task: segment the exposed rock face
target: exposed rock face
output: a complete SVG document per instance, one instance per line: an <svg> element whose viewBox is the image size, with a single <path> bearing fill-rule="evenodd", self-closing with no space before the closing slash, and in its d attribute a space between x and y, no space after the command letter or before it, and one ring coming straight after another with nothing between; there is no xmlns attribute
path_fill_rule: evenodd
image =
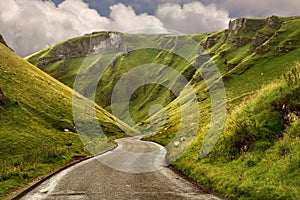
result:
<svg viewBox="0 0 300 200"><path fill-rule="evenodd" d="M260 29L264 26L264 22L262 20L248 19L244 18L240 18L233 21L230 21L229 26L229 28L227 33L225 36L225 40L232 45L240 47L245 45L251 42L252 40L251 38L243 36L246 33L256 31Z"/></svg>
<svg viewBox="0 0 300 200"><path fill-rule="evenodd" d="M282 24L282 22L278 16L270 16L272 17L268 17L266 20L266 24L271 28L277 30L281 28Z"/></svg>
<svg viewBox="0 0 300 200"><path fill-rule="evenodd" d="M66 42L59 46L54 50L52 54L54 56L50 57L42 58L39 61L39 66L44 66L57 62L66 58L76 58L85 56L89 54L95 54L112 49L117 49L121 47L122 42L121 33L109 32L106 34L99 34L95 33L92 35L88 37L78 39L78 41L72 41Z"/></svg>
<svg viewBox="0 0 300 200"><path fill-rule="evenodd" d="M59 61L65 58L63 57L53 57L49 58L40 58L39 61L38 66L45 66L50 65Z"/></svg>
<svg viewBox="0 0 300 200"><path fill-rule="evenodd" d="M226 37L228 38L226 39L229 39L236 35L237 34L239 30L245 28L246 26L247 19L245 18L240 18L233 21L230 21L229 23L229 27L228 32Z"/></svg>
<svg viewBox="0 0 300 200"><path fill-rule="evenodd" d="M251 19L241 18L231 21L230 20L228 32L225 37L225 40L229 43L235 46L243 46L246 44L250 43L252 40L252 46L255 48L261 45L272 37L276 30L280 29L282 23L280 18L276 16L272 16L264 20L262 19ZM259 30L267 26L273 30L266 33L260 32ZM255 33L256 31L256 34L251 37L251 33Z"/></svg>
<svg viewBox="0 0 300 200"><path fill-rule="evenodd" d="M6 104L7 102L7 101L0 87L0 106L2 106Z"/></svg>
<svg viewBox="0 0 300 200"><path fill-rule="evenodd" d="M212 37L208 37L204 44L203 45L204 50L205 49L209 49L215 45L216 43L216 39Z"/></svg>
<svg viewBox="0 0 300 200"><path fill-rule="evenodd" d="M270 47L268 46L258 46L260 47L256 48L255 53L258 54L263 54L269 51L270 51Z"/></svg>
<svg viewBox="0 0 300 200"><path fill-rule="evenodd" d="M252 39L252 46L256 48L256 47L260 46L272 37L276 30L280 29L282 25L282 23L279 17L275 16L270 16L272 17L268 17L265 21L265 26L267 26L272 29L274 30L267 33L257 32L255 36Z"/></svg>
<svg viewBox="0 0 300 200"><path fill-rule="evenodd" d="M235 68L237 66L234 64L228 64L228 65L224 70L228 72L229 71Z"/></svg>
<svg viewBox="0 0 300 200"><path fill-rule="evenodd" d="M252 38L252 45L253 47L257 47L261 45L266 42L266 41L270 39L270 36L268 36L260 32L255 33L257 34Z"/></svg>
<svg viewBox="0 0 300 200"><path fill-rule="evenodd" d="M104 50L110 49L110 48L114 49L118 49L120 48L122 43L122 39L120 35L121 34L110 32L108 35L108 39L107 37L104 41L103 38L99 38L95 37L96 38L91 38L91 42L90 46L89 53L93 53L95 54L99 53Z"/></svg>
<svg viewBox="0 0 300 200"><path fill-rule="evenodd" d="M241 46L243 46L249 43L250 41L251 43L251 39L250 38L240 37L236 37L232 39L229 41L233 46L243 47Z"/></svg>

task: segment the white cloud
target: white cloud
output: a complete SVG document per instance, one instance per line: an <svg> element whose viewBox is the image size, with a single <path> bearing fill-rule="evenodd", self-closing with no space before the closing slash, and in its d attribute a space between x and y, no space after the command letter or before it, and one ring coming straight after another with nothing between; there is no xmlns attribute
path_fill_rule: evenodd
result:
<svg viewBox="0 0 300 200"><path fill-rule="evenodd" d="M137 15L133 8L120 3L110 7L110 17L100 16L96 10L92 9L82 0L66 0L57 6L51 1L39 0L7 0L5 1L0 1L0 32L4 37L9 46L16 51L16 53L22 56L28 55L46 47L67 39L73 37L96 31L112 30L138 33L143 32L154 33L167 31L163 27L172 29L180 32L187 33L205 32L225 28L228 22L228 13L222 10L218 10L214 5L205 6L198 2L190 3L186 4L182 7L177 4L164 4L159 6L155 16L144 13ZM159 27L156 29L148 29L145 27Z"/></svg>
<svg viewBox="0 0 300 200"><path fill-rule="evenodd" d="M95 10L89 9L87 5L80 0L67 0L65 1L57 7L51 1L29 0L9 0L0 2L0 34L2 34L10 47L12 47L19 55L24 56L68 38L80 35L97 30L103 30L111 22L107 18L99 16L99 15Z"/></svg>
<svg viewBox="0 0 300 200"><path fill-rule="evenodd" d="M181 6L178 4L163 4L159 6L156 12L156 16L161 20L166 28L177 30L186 33L192 33L209 32L223 29L227 27L229 20L229 13L224 10L220 10L213 4L206 6L199 2L191 2L193 3L188 3Z"/></svg>
<svg viewBox="0 0 300 200"><path fill-rule="evenodd" d="M154 16L149 15L145 13L140 15L137 15L131 6L126 7L125 5L119 3L110 7L111 12L110 16L112 20L112 28L119 31L127 31L125 32L131 31L138 28L145 27L163 27L163 25L161 21Z"/></svg>
<svg viewBox="0 0 300 200"><path fill-rule="evenodd" d="M9 46L16 51L19 55L24 56L28 55L41 49L72 37L81 35L95 31L112 30L125 31L139 27L140 28L150 26L158 26L162 27L162 23L156 18L147 14L137 15L131 7L127 7L122 4L118 4L111 7L111 19L99 15L97 11L88 7L88 5L81 0L66 0L57 7L51 1L31 0L9 0L7 1L0 1L0 32L4 37Z"/></svg>

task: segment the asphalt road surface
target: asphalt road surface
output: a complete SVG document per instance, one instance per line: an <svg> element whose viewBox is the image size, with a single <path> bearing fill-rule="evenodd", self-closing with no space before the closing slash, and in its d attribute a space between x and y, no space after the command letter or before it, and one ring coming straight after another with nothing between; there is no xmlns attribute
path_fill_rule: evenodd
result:
<svg viewBox="0 0 300 200"><path fill-rule="evenodd" d="M117 140L118 144L117 148L111 151L75 165L59 173L47 180L20 199L33 200L49 199L53 200L117 200L121 199L128 200L135 199L152 200L157 199L161 200L190 199L198 199L202 200L220 199L217 197L200 191L196 186L185 180L166 167L165 157L167 151L161 146L151 142L140 141L139 138L126 138Z"/></svg>

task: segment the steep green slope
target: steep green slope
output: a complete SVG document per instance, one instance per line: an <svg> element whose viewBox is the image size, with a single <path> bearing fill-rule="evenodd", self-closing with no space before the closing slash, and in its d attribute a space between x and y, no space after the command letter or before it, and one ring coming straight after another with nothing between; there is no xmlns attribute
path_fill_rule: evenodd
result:
<svg viewBox="0 0 300 200"><path fill-rule="evenodd" d="M265 19L239 19L231 22L229 30L208 34L196 35L189 36L198 42L207 50L223 75L229 102L237 98L243 98L246 94L258 89L264 84L269 82L277 78L284 73L287 68L286 62L290 63L298 58L299 34L299 18L280 18L275 16ZM131 51L131 46L135 47L139 41L143 41L146 45L152 41L158 41L162 47L167 46L173 46L175 48L182 48L174 43L176 36L168 35L156 36L132 35L110 32L99 32L68 40L57 45L41 51L26 59L32 63L72 88L79 69L85 63L91 72L96 69L95 64L96 60L101 60L101 53L108 51L112 47L123 49L123 54L116 57L111 64L110 68L104 72L97 88L96 97L96 102L110 112L110 104L111 94L117 81L127 72L133 68L148 63L158 63L167 65L177 69L180 73L184 74L187 80L191 80L194 75L195 71L192 66L188 63L171 54L165 53L158 49L143 49ZM146 119L153 99L164 106L171 102L175 98L167 91L158 86L150 86L146 91L142 88L135 92L130 105L134 120L140 122ZM194 80L197 93L202 93L203 87L198 87L200 78L196 77ZM85 60L88 53L93 55L88 62Z"/></svg>
<svg viewBox="0 0 300 200"><path fill-rule="evenodd" d="M36 179L47 174L61 166L79 157L85 156L89 154L85 147L82 143L74 125L72 113L72 90L21 58L17 56L8 48L0 43L0 143L1 147L0 152L0 197L18 187L23 186ZM98 106L96 106L96 112L98 119L103 131L109 138L103 137L97 141L101 148L94 151L100 152L114 146L110 139L126 135L117 125L112 116L106 111ZM95 106L86 99L81 96L81 101L76 102L81 105L86 105ZM122 123L123 130L131 131L131 129ZM82 120L89 120L89 117L82 115ZM83 133L87 130L82 130Z"/></svg>
<svg viewBox="0 0 300 200"><path fill-rule="evenodd" d="M204 44L211 37L215 38L214 45L208 49L222 74L227 94L227 120L225 124L225 130L222 131L221 136L213 151L207 158L199 159L199 151L202 145L209 126L209 122L211 115L210 100L208 96L205 101L200 101L202 122L196 138L188 150L173 164L178 170L212 189L217 190L226 196L236 199L298 199L300 194L299 175L299 135L300 131L299 122L299 105L300 99L299 84L299 76L300 70L298 61L300 53L300 22L299 18L280 18L282 25L277 31L272 30L272 35L258 47L253 46L254 40L248 40L249 42L239 47L231 44L225 43L223 38L228 35L228 31L213 33L207 38L200 38L199 41ZM177 127L167 125L171 128L149 139L167 145L173 138ZM177 105L172 102L165 108L171 118L179 113ZM257 34L249 32L245 35L242 28L235 37L241 39L244 35L246 39ZM191 81L199 91L203 91L207 87L195 80ZM257 30L262 32L269 28L262 25Z"/></svg>
<svg viewBox="0 0 300 200"><path fill-rule="evenodd" d="M210 126L212 111L211 98L208 87L201 76L201 70L207 66L205 62L198 71L188 62L173 53L156 48L148 48L131 51L130 47L135 46L141 40L147 45L153 40L159 43L160 47L174 47L175 50L184 48L177 43L184 38L174 35L132 35L116 33L113 38L110 33L95 33L66 41L37 53L26 59L56 78L72 87L79 68L83 66L96 74L97 70L97 62L101 61L101 50L106 51L112 47L123 49L123 53L115 58L110 66L104 73L97 87L96 102L111 112L111 96L116 84L128 71L142 64L151 63L165 64L179 71L189 82L197 96L201 116L199 124L193 124L192 119L186 119L185 123L191 126L185 130L188 134L195 125L198 129L194 142L189 148L175 163L175 167L198 181L218 190L226 196L248 198L254 197L279 198L289 197L299 194L299 185L289 178L285 179L286 184L291 184L291 189L286 188L282 182L273 183L264 181L263 177L273 176L264 170L260 174L256 174L251 171L243 170L245 166L239 155L239 148L244 147L243 140L252 141L255 151L245 153L245 159L261 157L265 162L261 162L260 168L253 168L254 171L266 168L273 158L276 146L281 143L281 138L277 134L281 135L299 132L298 122L287 124L285 120L285 114L275 110L282 106L279 102L278 107L272 105L278 100L271 95L270 100L256 99L255 102L263 105L250 112L251 120L257 121L263 126L256 130L255 135L247 135L236 142L228 139L229 147L219 142L215 148L227 147L236 153L229 152L231 161L226 160L228 151L221 150L225 154L216 155L214 151L211 155L221 159L215 162L211 161L209 157L203 160L197 159L200 147ZM227 95L227 113L226 129L222 132L221 139L230 129L230 134L235 135L235 127L229 127L239 116L234 117L238 110L256 106L248 103L241 109L239 105L252 100L257 91L271 83L287 90L287 93L278 93L277 88L268 94L278 94L278 98L289 98L289 92L297 94L299 82L293 84L294 89L286 87L285 83L273 83L293 67L292 63L299 59L300 51L300 17L281 18L273 16L266 19L238 19L231 22L228 30L205 34L198 34L186 36L196 41L206 49L222 75ZM131 115L135 122L141 124L150 124L149 113L151 106L161 103L165 108L166 122L162 122L159 117L152 125L163 123L164 128L150 131L158 133L150 139L169 146L171 156L181 150L171 143L181 138L175 135L180 127L181 108L189 108L190 100L179 106L179 101L170 90L156 84L149 84L137 89L131 99L130 106ZM290 152L294 163L298 162L295 158L299 153L297 146L297 142ZM226 179L241 177L235 171L241 171L242 186L238 186L240 181L227 183ZM277 170L280 174L273 179L280 180L279 175L284 173L277 164L272 173ZM265 131L266 138L259 138L260 129ZM122 43L122 39L112 42L116 37L125 38L126 44ZM182 94L181 99L189 99L190 94ZM97 42L101 44L99 52L95 51ZM244 120L248 123L246 113L241 111ZM90 53L94 54L87 61L85 56ZM276 159L283 163L284 159L279 155ZM293 101L299 102L299 96L295 95ZM289 137L283 137L284 143L289 141ZM260 145L264 152L256 151ZM247 180L253 184L248 189ZM88 97L93 97L88 93L82 93ZM260 122L263 119L271 119L266 122ZM298 174L293 169L290 174ZM181 142L179 146L184 146L185 142ZM239 167L233 167L236 162ZM111 42L100 43L107 40ZM202 54L197 58L201 60ZM174 83L178 80L175 76ZM259 112L266 109L265 113ZM297 108L296 116L299 116ZM264 153L270 150L270 154ZM247 131L242 128L241 132ZM256 116L257 111L260 115Z"/></svg>
<svg viewBox="0 0 300 200"><path fill-rule="evenodd" d="M111 98L113 90L118 81L129 71L138 66L150 63L154 63L167 65L176 69L181 73L189 80L191 79L195 70L190 64L172 53L168 53L160 50L177 38L177 36L141 35L134 35L109 32L101 32L72 39L59 44L48 49L43 50L29 57L28 61L38 66L45 71L72 88L79 69L84 69L88 72L92 72L93 78L97 77L98 66L97 62L100 62L106 52L109 52L111 48L115 47L123 53L113 58L109 68L105 70L97 86L95 101L104 108L111 112ZM135 123L140 122L148 118L148 111L153 104L162 104L164 107L176 97L168 89L156 84L149 84L146 86L140 87L134 93L130 103L130 112ZM89 94L82 91L91 86L88 84L76 89L87 97L92 98L94 94ZM150 48L154 44L158 44L159 48ZM136 76L146 76L139 71ZM124 117L124 120L128 122L128 118ZM170 84L171 88L176 81ZM98 48L97 52L93 51ZM134 82L134 78L130 81ZM123 117L122 112L120 117Z"/></svg>
<svg viewBox="0 0 300 200"><path fill-rule="evenodd" d="M236 199L300 199L300 183L299 179L300 171L300 90L300 62L292 64L292 70L278 80L265 86L259 91L252 95L251 98L235 108L233 112L229 113L225 124L225 128L217 144L212 152L205 159L198 159L198 153L203 141L201 134L199 134L190 149L179 158L174 164L175 167L192 178L214 190L221 192L224 196Z"/></svg>
<svg viewBox="0 0 300 200"><path fill-rule="evenodd" d="M238 19L232 22L231 27L236 27L231 29L210 34L206 36L200 35L193 35L192 37L205 47L211 56L222 75L226 91L227 101L227 112L230 113L235 109L235 106L250 98L253 93L261 88L265 85L279 78L287 71L291 68L291 63L299 60L300 50L300 17L282 18L273 17L266 19ZM202 113L201 117L203 118L201 126L202 130L201 132L205 133L207 129L207 124L210 119L210 99L208 93L202 92L207 90L207 86L202 81L199 73L195 73L191 82L197 92ZM169 116L177 116L178 110L178 105L172 102L165 109L170 111ZM261 34L268 35L261 42L256 36ZM172 138L163 133L161 137ZM162 141L165 145L170 140Z"/></svg>

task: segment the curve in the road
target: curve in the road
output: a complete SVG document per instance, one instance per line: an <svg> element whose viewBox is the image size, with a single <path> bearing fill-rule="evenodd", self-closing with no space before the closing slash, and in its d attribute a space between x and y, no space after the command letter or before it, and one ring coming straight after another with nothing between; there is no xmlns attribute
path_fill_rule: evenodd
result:
<svg viewBox="0 0 300 200"><path fill-rule="evenodd" d="M166 155L166 149L160 145L150 142L139 141L139 138L132 137L115 140L118 142L118 147L111 151L82 162L64 170L42 183L21 198L19 199L34 200L55 199L59 200L78 199L112 200L127 199L167 199L198 199L202 200L219 199L218 197L201 192L197 187L178 176L169 169L165 167L166 163L165 159Z"/></svg>
<svg viewBox="0 0 300 200"><path fill-rule="evenodd" d="M111 151L107 153L97 156L97 160L111 168L121 171L131 173L143 173L156 171L163 168L163 167L167 166L166 160L165 160L167 152L165 148L155 143L142 141L137 138L131 137L133 138L124 138L116 140L118 147Z"/></svg>

